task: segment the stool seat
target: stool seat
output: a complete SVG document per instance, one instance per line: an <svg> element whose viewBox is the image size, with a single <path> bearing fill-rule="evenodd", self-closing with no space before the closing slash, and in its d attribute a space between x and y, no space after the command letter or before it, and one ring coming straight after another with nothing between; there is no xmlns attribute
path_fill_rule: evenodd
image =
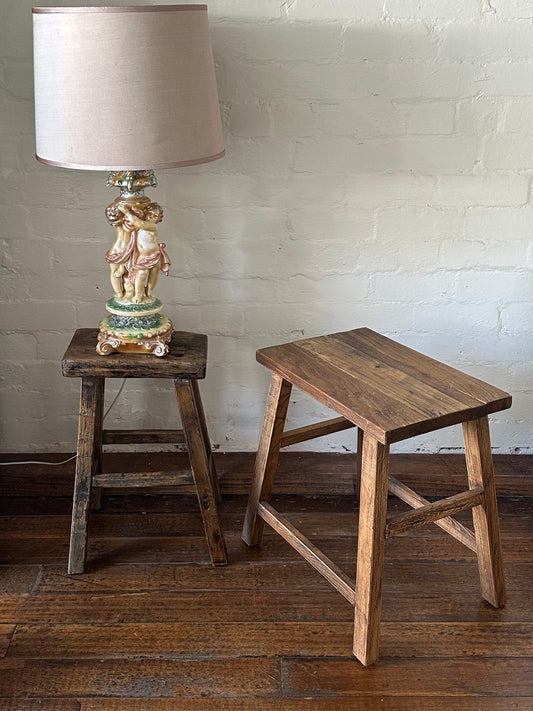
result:
<svg viewBox="0 0 533 711"><path fill-rule="evenodd" d="M197 495L212 565L225 565L227 561L226 548L218 517L217 506L221 496L197 380L205 377L207 357L207 335L174 331L169 344L169 353L163 358L154 355L115 352L105 356L96 353L98 329L79 329L75 333L62 361L63 376L81 378L81 395L79 417L77 453L68 570L70 574L84 573L85 565L88 521L91 498L98 505L101 488L111 488L168 486L194 483ZM166 378L173 379L183 429L146 429L112 430L103 428L103 413L105 382L107 378ZM102 473L102 446L108 444L145 444L171 443L186 445L190 462L190 469L183 471Z"/></svg>
<svg viewBox="0 0 533 711"><path fill-rule="evenodd" d="M115 378L133 377L202 379L205 377L207 358L207 336L202 334L174 331L169 345L169 353L164 357L153 357L148 354L122 353L116 352L106 356L99 355L95 349L95 339L98 333L98 329L83 328L77 330L62 360L62 372L65 377L80 377L88 375Z"/></svg>
<svg viewBox="0 0 533 711"><path fill-rule="evenodd" d="M505 409L511 406L511 397L508 393L396 342L367 328L358 329L260 349L256 355L258 361L325 405L333 409L383 443L391 443Z"/></svg>
<svg viewBox="0 0 533 711"><path fill-rule="evenodd" d="M423 525L433 522L477 554L482 596L495 607L505 604L505 588L488 418L488 414L511 407L511 396L506 392L404 346L367 328L353 330L260 349L256 360L273 371L242 536L249 546L260 545L265 521L288 542L354 606L354 655L366 666L378 660L382 580L386 539ZM356 473L360 486L356 584L269 502L277 466L280 448L346 429L358 427L358 459ZM464 435L468 489L432 503L389 474L390 444L454 424L462 424ZM293 385L341 416L285 432L285 421ZM401 498L412 510L387 519L387 501L388 491ZM456 520L453 514L472 509L473 530Z"/></svg>

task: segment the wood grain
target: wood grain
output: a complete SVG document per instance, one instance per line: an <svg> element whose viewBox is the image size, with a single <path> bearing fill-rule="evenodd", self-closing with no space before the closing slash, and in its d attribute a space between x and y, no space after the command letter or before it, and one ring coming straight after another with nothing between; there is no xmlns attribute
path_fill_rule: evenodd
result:
<svg viewBox="0 0 533 711"><path fill-rule="evenodd" d="M366 328L347 332L307 339L258 350L256 359L272 371L271 384L243 532L243 540L249 545L258 545L262 534L261 520L265 520L328 580L354 607L354 655L366 666L378 660L385 539L441 519L441 527L477 554L483 596L497 608L505 603L505 588L493 468L487 414L511 407L511 397L505 392L403 346ZM351 581L335 563L269 503L280 447L286 442L300 442L321 434L321 429L342 427L345 419L358 426L357 458L353 489L360 494L356 583L353 597ZM469 489L431 503L393 477L389 482L390 443L459 423L463 423ZM290 390L294 384L319 402L332 408L343 417L282 434ZM389 488L415 509L386 520ZM473 508L475 535L451 516ZM288 394L283 402L282 387Z"/></svg>
<svg viewBox="0 0 533 711"><path fill-rule="evenodd" d="M0 700L0 708L4 711L81 711L82 706L82 702L78 699L55 698L51 699L37 698L27 698L23 699L19 698L9 699L5 698Z"/></svg>
<svg viewBox="0 0 533 711"><path fill-rule="evenodd" d="M372 438L365 432L363 440L360 499L360 511L366 512L359 519L357 558L357 568L355 588L354 633L353 647L354 655L365 665L373 664L377 660L379 652L379 643L386 530L387 492L387 481L389 454L389 447Z"/></svg>
<svg viewBox="0 0 533 711"><path fill-rule="evenodd" d="M343 417L328 420L294 429L285 431L281 439L281 447L285 447L291 445L348 429L354 427L354 424L350 422Z"/></svg>
<svg viewBox="0 0 533 711"><path fill-rule="evenodd" d="M195 497L190 494L158 497L148 496L148 492L138 492L130 497L112 496L107 492L102 510L95 517L99 536L137 537L140 532L143 536L166 535L170 531L193 535L201 535L203 530L201 519L195 505ZM271 501L284 502L286 510L285 515L311 537L332 538L353 537L357 529L358 513L352 497L280 496L274 495ZM68 504L62 513L57 513L56 498L50 498L50 512L46 517L46 529L42 525L42 516L31 507L32 514L23 515L0 515L0 538L51 538L64 537L68 532ZM508 547L505 558L508 562L510 553L516 547L514 543L518 538L526 554L531 553L531 520L522 513L528 508L533 511L533 502L524 505L524 500L500 498L499 503L502 543ZM229 535L241 525L243 512L238 507L244 498L226 495L223 503L219 508L219 513ZM409 533L409 540L421 538L434 539L454 545L437 527L429 526L413 529ZM388 513L394 516L409 509L395 497L388 497ZM471 525L472 517L469 511L456 516L462 523ZM436 556L434 550L428 555ZM15 511L15 500L11 499Z"/></svg>
<svg viewBox="0 0 533 711"><path fill-rule="evenodd" d="M197 380L191 380L190 383L195 404L202 438L208 461L209 475L211 483L217 503L221 503L222 499L219 481L210 441L205 414Z"/></svg>
<svg viewBox="0 0 533 711"><path fill-rule="evenodd" d="M511 406L511 398L507 393L399 344L368 329L364 328L342 333L303 340L258 350L256 355L259 362L366 431L382 443L390 443L471 419L475 419Z"/></svg>
<svg viewBox="0 0 533 711"><path fill-rule="evenodd" d="M279 592L268 590L239 590L236 585L233 589L216 590L129 592L86 593L81 590L71 594L27 595L5 594L0 601L0 624L89 624L194 622L200 620L207 622L223 622L278 621L298 623L302 621L353 621L353 608L331 587L306 591L289 589ZM442 590L439 586L438 570L426 571L433 572L435 579L431 588L421 592L415 581L406 593L406 584L401 591L385 590L383 594L382 618L383 622L476 622L481 625L490 622L517 622L530 620L532 607L531 572L522 579L522 589L512 592L512 608L508 605L496 610L475 595Z"/></svg>
<svg viewBox="0 0 533 711"><path fill-rule="evenodd" d="M120 430L108 429L103 431L103 444L137 444L144 443L157 444L162 443L185 444L185 438L182 430L141 429L129 430Z"/></svg>
<svg viewBox="0 0 533 711"><path fill-rule="evenodd" d="M187 696L192 697L254 694L258 696L279 695L279 667L275 660L265 659L245 659L193 661L182 661L178 664L173 661L151 659L147 660L126 660L107 659L104 668L100 660L38 660L16 658L0 660L0 697L24 697L32 694L38 688L40 697L82 696L105 696L162 697Z"/></svg>
<svg viewBox="0 0 533 711"><path fill-rule="evenodd" d="M148 355L114 353L103 358L94 351L93 333L89 328L76 331L63 360L63 374L71 377L82 376L82 388L78 432L78 441L68 569L70 574L82 574L85 568L89 506L92 501L94 508L101 509L101 488L116 488L123 489L185 485L193 484L197 495L212 563L216 565L225 565L227 561L225 545L217 514L217 504L221 499L220 491L197 380L204 377L207 353L207 336L198 334L173 333L169 353L163 359ZM173 378L182 422L183 430L103 430L103 406L105 381L106 377L160 377ZM102 444L161 443L166 442L186 443L190 466L187 471L166 470L102 472Z"/></svg>
<svg viewBox="0 0 533 711"><path fill-rule="evenodd" d="M292 656L337 656L346 658L346 650L353 633L351 621L333 622L300 621L296 624L289 622L237 622L137 623L97 625L69 625L66 631L63 625L18 625L10 645L9 653L11 658L53 659L126 658L130 656L152 658L223 658ZM382 628L381 657L443 657L526 657L530 654L533 635L533 623L509 622L487 623L481 627L477 622L462 623L436 622L408 623L386 622ZM4 625L6 635L10 637L15 627Z"/></svg>
<svg viewBox="0 0 533 711"><path fill-rule="evenodd" d="M87 532L90 502L92 477L99 471L101 459L101 429L104 387L104 381L102 377L87 375L82 377L78 429L76 470L71 525L71 530L68 569L70 574L78 574L83 572L85 564L87 540Z"/></svg>
<svg viewBox="0 0 533 711"><path fill-rule="evenodd" d="M205 420L199 415L198 404L199 393L192 385L190 380L176 379L174 383L182 424L186 439L190 463L211 560L213 565L227 565L227 555L225 543L217 511L217 497L218 491L214 485L214 475L210 463L210 450L204 437L206 433L205 426Z"/></svg>
<svg viewBox="0 0 533 711"><path fill-rule="evenodd" d="M259 515L326 579L350 604L354 605L354 583L344 572L296 529L287 518L278 512L271 506L265 502L259 502Z"/></svg>
<svg viewBox="0 0 533 711"><path fill-rule="evenodd" d="M465 373L373 331L368 327L333 335L336 342L344 342L351 348L355 347L370 358L375 358L385 365L393 368L397 368L409 375L420 379L441 391L463 402L465 398L472 398L480 403L503 400L506 404L506 408L510 406L510 395L500 389Z"/></svg>
<svg viewBox="0 0 533 711"><path fill-rule="evenodd" d="M353 472L356 465L355 442L354 436L354 453L281 451L279 457L278 470L273 493L288 495L323 495L334 497L354 496ZM31 510L39 510L39 499L24 503L21 497L68 497L70 507L74 480L74 466L72 462L62 466L52 467L20 464L1 468L0 487L0 512L5 515L22 503L21 512L31 503ZM404 454L392 454L390 460L390 473L425 497L440 497L454 494L465 488L467 480L464 454L439 455L419 454L415 456ZM529 475L528 455L493 455L498 496L516 498L515 506L532 508L528 498L533 496L533 477ZM222 453L216 452L214 456L224 495L249 495L255 453ZM184 468L188 466L188 454L168 452L148 453L132 452L114 453L104 453L104 467L110 471ZM61 461L74 453L42 454L33 455L37 459L47 461ZM16 455L3 454L0 458L6 461L17 459ZM45 502L48 514L54 502L51 498ZM10 510L6 508L5 497L9 497ZM11 495L15 489L18 496ZM17 458L27 459L26 455Z"/></svg>
<svg viewBox="0 0 533 711"><path fill-rule="evenodd" d="M471 509L474 506L480 505L484 498L482 487L476 487L470 490L421 506L412 511L397 515L387 523L386 536L392 536L401 534L412 528L419 527L431 522L435 523L439 520L456 514L462 511Z"/></svg>
<svg viewBox="0 0 533 711"><path fill-rule="evenodd" d="M0 567L0 594L9 593L17 593L30 592L36 584L41 569L41 565L18 565L16 566L4 565ZM63 518L66 524L65 532L68 536L68 519ZM3 547L8 547L4 542Z"/></svg>
<svg viewBox="0 0 533 711"><path fill-rule="evenodd" d="M15 629L15 625L5 624L0 624L0 658L4 657L9 646Z"/></svg>
<svg viewBox="0 0 533 711"><path fill-rule="evenodd" d="M472 531L455 519L445 517L432 521L438 526L444 530L471 550L475 552L477 547L475 537ZM390 491L414 508L419 509L431 505L429 501L395 478L389 475L389 480L388 487Z"/></svg>
<svg viewBox="0 0 533 711"><path fill-rule="evenodd" d="M161 471L139 472L111 472L97 475L92 478L93 485L111 488L123 488L140 487L144 488L158 486L177 486L185 484L194 484L193 478L190 470L182 470L180 471Z"/></svg>
<svg viewBox="0 0 533 711"><path fill-rule="evenodd" d="M95 521L95 532L89 539L87 562L87 572L93 572L105 565L140 563L147 564L182 563L201 563L206 561L206 542L204 534L192 535L181 527L169 535L158 534L156 541L140 527L137 536L119 537L96 535L97 521ZM387 545L387 560L392 563L406 558L423 563L431 557L436 561L436 565L455 560L470 563L474 560L474 554L457 542L436 537L417 537L410 539L402 537L390 539ZM5 564L9 566L33 564L60 565L65 563L68 555L68 540L57 538L36 538L21 538L0 549L0 565ZM268 562L275 562L284 559L293 563L297 560L297 552L286 551L286 543L278 537L274 538L270 533L262 548L248 554L241 549L238 535L232 532L223 534L233 551L232 562L247 559ZM325 535L308 537L314 544L351 575L355 565L356 539L345 536L329 539ZM529 559L533 545L530 536L510 541L506 544L505 553L510 562L523 562ZM472 573L465 572L474 576L473 583L468 589L479 589L478 571L474 568Z"/></svg>
<svg viewBox="0 0 533 711"><path fill-rule="evenodd" d="M99 699L81 699L81 711L376 711L377 707L381 711L531 711L531 697L510 697L422 696L389 696L382 692L377 702L375 695L344 698L340 697L274 698L245 698L177 699L136 699L132 698L97 700ZM9 711L40 711L40 706L24 708L10 708ZM53 711L71 711L70 707L59 706ZM43 706L44 711L48 711L51 707Z"/></svg>
<svg viewBox="0 0 533 711"><path fill-rule="evenodd" d="M268 501L272 491L282 439L292 386L277 374L272 373L259 445L255 461L251 488L243 527L242 538L250 546L257 546L261 541L264 525L263 521L258 515L258 507L259 501Z"/></svg>
<svg viewBox="0 0 533 711"><path fill-rule="evenodd" d="M77 329L62 361L63 376L72 377L81 377L85 375L120 378L130 377L177 378L190 378L201 379L205 377L207 354L207 335L176 331L172 335L168 354L163 358L149 354L113 353L108 356L100 356L95 352L98 329Z"/></svg>
<svg viewBox="0 0 533 711"><path fill-rule="evenodd" d="M508 597L505 607L496 609L482 599L474 554L436 526L412 529L387 541L383 581L380 661L365 669L350 655L354 608L274 531L266 527L263 548L248 548L240 538L253 455L216 456L226 493L219 512L232 565L220 569L209 565L201 516L194 495L142 493L115 496L105 489L101 511L92 515L87 573L68 577L65 564L68 548L70 495L63 495L69 481L61 474L56 488L54 475L44 467L19 478L8 466L0 470L4 492L0 520L1 559L16 562L0 566L0 621L7 647L0 665L1 711L377 711L531 711L533 699L529 683L533 670L533 535L533 458L501 459L505 494L499 501ZM271 504L352 577L358 520L351 484L355 457L307 453L280 457L279 488L275 486ZM430 499L455 493L466 483L466 471L458 456L397 456L396 474ZM139 462L139 471L178 461L174 453ZM135 470L133 454L113 455L116 470ZM408 509L404 503L391 496L388 511L397 515ZM317 497L330 488L340 493ZM456 515L465 524L469 511ZM513 491L531 492L526 498Z"/></svg>
<svg viewBox="0 0 533 711"><path fill-rule="evenodd" d="M511 698L515 696L533 696L533 677L530 673L530 660L521 658L517 659L507 658L504 665L499 659L448 659L444 660L422 659L403 659L400 665L396 660L384 660L368 674L367 670L346 660L288 660L284 667L284 685L288 696L338 695L355 696L367 694L369 688L380 689L384 694L402 696L415 685L419 695L436 696L454 694L458 696L478 695L485 696L505 694Z"/></svg>
<svg viewBox="0 0 533 711"><path fill-rule="evenodd" d="M83 592L127 592L131 590L143 592L188 590L227 590L239 587L250 590L290 591L299 590L303 586L310 590L329 590L328 583L280 538L276 536L279 545L276 557L249 555L244 546L238 548L237 534L233 532L227 538L232 554L232 565L225 571L212 571L208 577L203 567L205 563L205 543L203 537L198 537L196 545L198 549L196 565L189 560L168 562L173 557L169 544L167 560L157 563L129 562L113 567L102 566L89 570L80 578L68 577L64 565L46 565L33 590L40 593ZM427 554L426 559L414 560L409 556L409 548L405 546L402 554L394 561L387 557L384 569L384 592L410 593L415 596L436 594L440 588L445 596L454 594L457 586L479 604L479 586L475 561L465 562L451 558L448 562L441 560L431 560L431 550ZM511 591L522 594L527 590L527 578L533 574L533 567L530 562L506 563L506 575ZM30 592L23 589L10 592ZM173 538L175 550L178 543ZM530 548L530 560L533 555ZM346 560L350 554L346 551Z"/></svg>
<svg viewBox="0 0 533 711"><path fill-rule="evenodd" d="M471 488L480 487L484 488L484 499L481 505L474 507L472 511L477 549L480 580L483 595L493 606L498 607L505 604L506 594L500 536L500 532L490 439L488 417L463 423L469 484Z"/></svg>

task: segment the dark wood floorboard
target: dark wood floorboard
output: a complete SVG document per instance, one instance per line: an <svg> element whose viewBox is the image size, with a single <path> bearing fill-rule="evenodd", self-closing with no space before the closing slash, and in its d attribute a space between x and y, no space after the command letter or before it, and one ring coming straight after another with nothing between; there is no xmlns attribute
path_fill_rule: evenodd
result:
<svg viewBox="0 0 533 711"><path fill-rule="evenodd" d="M250 550L239 540L254 455L216 455L224 497L220 510L231 565L225 568L211 568L197 504L190 487L147 492L128 490L122 495L104 491L102 509L91 516L87 572L69 577L66 572L74 463L52 469L26 464L0 468L0 711L378 711L533 711L533 457L503 456L495 457L508 601L505 607L496 611L481 598L474 554L435 526L421 528L387 541L380 662L366 669L351 657L353 609L283 539L267 529L262 548ZM283 453L276 483L274 505L352 577L355 569L357 512L353 484L354 455ZM393 474L428 498L452 495L465 486L464 458L459 455L395 455L391 467ZM182 468L184 455L106 455L109 470ZM390 512L407 510L404 504L391 497ZM457 517L470 526L469 513Z"/></svg>

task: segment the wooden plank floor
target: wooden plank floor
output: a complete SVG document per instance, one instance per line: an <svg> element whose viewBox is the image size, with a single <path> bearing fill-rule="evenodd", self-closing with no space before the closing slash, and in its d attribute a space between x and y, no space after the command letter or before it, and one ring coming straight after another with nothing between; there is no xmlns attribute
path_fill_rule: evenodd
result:
<svg viewBox="0 0 533 711"><path fill-rule="evenodd" d="M189 487L147 493L126 491L124 496L104 495L102 509L91 517L87 573L77 576L66 575L73 463L56 468L23 465L0 468L0 710L21 711L425 711L532 711L533 703L533 457L495 457L508 595L507 607L496 611L481 600L474 554L435 526L417 529L388 541L385 567L381 659L375 667L365 668L351 657L352 607L278 536L268 529L261 550L249 550L240 539L253 455L217 455L224 499L220 511L231 563L227 568L210 567L198 507ZM354 575L357 514L352 485L353 455L283 453L274 504L350 575ZM448 495L464 488L464 462L462 456L398 455L392 458L392 473L427 497ZM109 469L176 468L175 454L145 455L106 455ZM389 510L404 511L406 505L391 497ZM468 524L469 513L458 517Z"/></svg>

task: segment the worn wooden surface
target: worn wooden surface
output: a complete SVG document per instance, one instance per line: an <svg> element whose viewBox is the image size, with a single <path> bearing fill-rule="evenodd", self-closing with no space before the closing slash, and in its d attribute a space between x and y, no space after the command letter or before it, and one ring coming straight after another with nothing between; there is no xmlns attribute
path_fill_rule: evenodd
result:
<svg viewBox="0 0 533 711"><path fill-rule="evenodd" d="M126 489L194 484L204 523L206 537L212 562L216 565L225 565L227 561L224 541L218 518L216 507L221 498L218 480L197 380L204 377L207 353L207 339L206 335L178 332L173 334L168 355L164 358L148 355L114 353L108 356L97 355L93 347L94 329L79 329L75 333L63 360L63 374L71 377L80 376L82 381L79 420L76 468L68 571L72 574L84 573L90 503L94 509L100 509L102 487ZM173 378L182 422L183 430L103 430L103 414L105 378L121 376L125 378L160 377ZM103 444L170 443L187 444L190 469L186 471L169 470L102 472L103 456Z"/></svg>
<svg viewBox="0 0 533 711"><path fill-rule="evenodd" d="M433 522L473 551L477 550L476 542L474 534L471 530L467 528L455 518L444 517ZM430 502L394 477L389 476L389 492L393 493L416 510L429 506ZM405 515L412 516L413 512L409 512ZM446 499L440 499L440 501L448 501L450 497Z"/></svg>
<svg viewBox="0 0 533 711"><path fill-rule="evenodd" d="M78 424L78 434L76 468L71 527L71 538L68 569L70 573L75 574L83 572L85 563L87 531L90 505L92 477L97 474L101 466L102 458L102 431L104 396L104 378L86 374L82 378Z"/></svg>
<svg viewBox="0 0 533 711"><path fill-rule="evenodd" d="M505 604L505 588L489 431L488 414L510 407L512 398L505 392L436 361L366 328L298 341L257 350L257 360L273 371L243 530L243 540L251 546L261 543L264 519L354 605L354 655L367 667L378 659L382 585L386 538L402 534L411 529L442 520L441 527L477 554L483 595L495 608ZM331 560L269 503L280 447L344 428L346 420L358 426L357 461L354 470L354 489L360 496L357 571L355 586ZM390 443L461 422L464 432L469 489L431 503L393 477L389 483ZM283 433L290 392L293 385L337 411L342 417ZM413 511L387 518L387 499L389 490L414 507ZM450 516L473 509L474 533Z"/></svg>
<svg viewBox="0 0 533 711"><path fill-rule="evenodd" d="M201 379L205 377L207 354L207 339L206 335L176 331L172 334L168 355L161 357L149 354L113 353L107 356L100 356L95 352L98 329L77 329L62 361L63 376L72 377L79 377L86 375L121 378L122 377L185 378Z"/></svg>
<svg viewBox="0 0 533 711"><path fill-rule="evenodd" d="M268 502L271 493L279 459L279 455L292 386L275 372L271 378L258 450L254 466L254 473L243 528L243 540L250 546L258 545L261 541L264 528L264 521L258 515L258 506L260 499Z"/></svg>
<svg viewBox="0 0 533 711"><path fill-rule="evenodd" d="M508 601L498 610L482 600L474 554L436 526L413 529L387 541L383 590L380 661L365 669L350 654L354 609L276 533L265 530L263 547L250 549L239 539L253 467L253 455L215 455L224 497L219 510L231 565L216 569L207 562L202 521L194 495L133 493L118 497L105 490L101 510L93 515L86 574L73 577L66 574L71 499L74 471L73 462L60 468L21 466L0 468L0 707L4 711L377 711L532 711L533 693L533 457L496 457L495 463ZM357 547L357 512L353 497L353 455L281 453L271 501L350 576L354 575L354 551ZM391 470L430 500L465 488L465 458L450 456L391 456ZM152 454L150 464L161 471L169 460L167 454ZM119 468L131 469L132 455L112 455ZM390 496L388 512L400 513L409 507ZM469 512L458 515L463 524L472 526ZM328 498L322 495L328 486L335 491ZM148 469L146 458L138 466Z"/></svg>
<svg viewBox="0 0 533 711"><path fill-rule="evenodd" d="M336 589L353 605L354 601L354 585L352 580L330 559L323 554L308 538L303 536L291 523L287 517L281 514L268 503L263 502L258 505L261 517L276 531L331 584Z"/></svg>
<svg viewBox="0 0 533 711"><path fill-rule="evenodd" d="M197 419L200 429L201 438L203 439L205 450L208 462L209 476L217 503L221 503L221 494L218 476L211 446L211 442L209 436L205 414L197 380L190 380L190 386L196 408Z"/></svg>
<svg viewBox="0 0 533 711"><path fill-rule="evenodd" d="M483 595L495 608L505 604L506 595L500 539L500 530L491 449L488 417L479 420L463 423L467 469L470 487L484 487L483 503L473 508L473 523L476 539L479 571Z"/></svg>
<svg viewBox="0 0 533 711"><path fill-rule="evenodd" d="M93 485L108 488L145 488L155 486L176 486L193 483L192 471L188 470L181 470L179 471L125 472L111 473L104 473L93 477Z"/></svg>
<svg viewBox="0 0 533 711"><path fill-rule="evenodd" d="M211 448L207 438L207 431L198 390L191 380L176 380L174 384L183 428L187 445L192 473L210 555L213 565L227 565L227 553L217 510L219 488L213 485L217 470L211 464Z"/></svg>
<svg viewBox="0 0 533 711"><path fill-rule="evenodd" d="M483 500L483 490L480 486L471 490L465 491L444 499L415 508L411 511L398 516L388 522L386 531L388 536L398 535L412 528L425 525L431 522L435 523L441 519L449 517L477 505L481 504ZM476 550L475 545L471 550Z"/></svg>
<svg viewBox="0 0 533 711"><path fill-rule="evenodd" d="M286 447L297 443L302 442L354 427L354 424L347 420L343 416L318 423L304 426L291 430L285 431L281 439L281 447Z"/></svg>
<svg viewBox="0 0 533 711"><path fill-rule="evenodd" d="M141 429L117 430L108 429L103 431L103 444L119 444L123 445L128 444L148 443L153 444L169 443L178 444L185 444L185 438L182 430Z"/></svg>
<svg viewBox="0 0 533 711"><path fill-rule="evenodd" d="M501 390L380 335L366 328L269 347L257 351L257 360L261 363L354 423L383 443L396 442L412 436L484 416L511 406L511 396Z"/></svg>
<svg viewBox="0 0 533 711"><path fill-rule="evenodd" d="M357 565L355 592L353 653L365 665L373 664L378 659L386 531L387 499L387 478L390 454L388 446L382 444L365 432L363 440L360 493L360 509L358 533Z"/></svg>
<svg viewBox="0 0 533 711"><path fill-rule="evenodd" d="M357 458L355 454L344 453L316 452L310 457L304 453L284 451L280 457L275 486L276 493L289 495L301 487L301 470L304 465L309 486L318 495L346 497L355 494L353 476ZM453 495L466 487L465 457L460 454L419 454L415 458L408 454L392 454L390 466L390 473L425 497ZM18 497L11 501L12 506L24 496L47 496L52 486L56 496L72 496L73 466L71 462L64 465L37 470L34 465L3 466L0 481L0 508L3 496L10 496L15 489ZM104 468L111 470L145 471L188 467L188 457L186 453L165 452L155 453L130 453L104 453ZM498 495L503 498L529 496L527 475L531 467L528 456L497 455L493 457L498 477ZM216 453L218 475L225 482L225 493L238 495L250 493L250 473L254 465L255 453ZM38 458L57 463L66 459L71 453L40 454ZM28 460L28 455L0 454L0 461ZM324 477L324 470L334 471L336 476ZM353 446L355 451L357 438L354 433ZM39 506L39 501L32 500L33 506Z"/></svg>

